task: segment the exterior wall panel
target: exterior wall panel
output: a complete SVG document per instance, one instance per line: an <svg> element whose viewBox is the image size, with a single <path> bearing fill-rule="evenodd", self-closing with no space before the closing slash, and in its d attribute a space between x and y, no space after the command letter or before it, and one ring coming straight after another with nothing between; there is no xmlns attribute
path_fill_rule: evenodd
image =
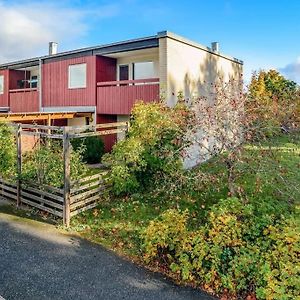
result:
<svg viewBox="0 0 300 300"><path fill-rule="evenodd" d="M101 136L101 137L104 142L105 147L105 151L107 152L111 151L113 146L117 141L117 134L110 134L112 135ZM98 114L97 117L97 124L110 123L117 122L117 115L102 115Z"/></svg>
<svg viewBox="0 0 300 300"><path fill-rule="evenodd" d="M0 107L9 107L9 70L0 70L0 75L4 76L4 93L2 94L0 94Z"/></svg>
<svg viewBox="0 0 300 300"><path fill-rule="evenodd" d="M231 79L239 79L239 77L242 73L242 65L234 61L214 53L196 47L175 39L165 37L160 39L160 72L161 88L166 91L166 96L167 102L171 107L176 103L178 93L182 91L185 98L189 98L195 95L208 95L211 84L216 82L220 78L226 82Z"/></svg>
<svg viewBox="0 0 300 300"><path fill-rule="evenodd" d="M115 81L116 79L116 59L107 57L100 56L96 56L96 82Z"/></svg>
<svg viewBox="0 0 300 300"><path fill-rule="evenodd" d="M43 64L42 73L42 77L43 87L42 91L43 95L43 107L64 106L96 106L96 56L88 56L86 57L82 57L51 62ZM68 89L68 82L69 66L75 64L82 64L86 62L87 68L87 73L86 88Z"/></svg>
<svg viewBox="0 0 300 300"><path fill-rule="evenodd" d="M43 107L77 106L96 106L96 83L98 82L114 80L116 79L116 60L112 58L97 56L87 56L85 57L81 57L45 63L43 66L43 74L42 78L43 84ZM87 75L86 88L69 89L68 84L69 66L75 64L82 64L87 63Z"/></svg>
<svg viewBox="0 0 300 300"><path fill-rule="evenodd" d="M212 88L217 83L223 84L231 80L238 80L236 85L237 91L240 89L239 81L242 73L242 64L234 59L218 53L213 53L208 49L185 40L171 37L165 37L160 39L161 84L166 86L166 101L169 106L173 106L176 104L179 92L182 92L185 99L190 99L194 97L203 96L213 103L215 99ZM212 136L203 136L203 132L198 129L189 137L191 144L185 150L187 154L184 158L183 162L183 166L188 169L194 167L200 163L208 159L211 155L210 150L206 150L218 147L218 141ZM204 147L195 141L195 137L205 139L206 147ZM234 112L234 107L228 107L228 112ZM231 119L236 118L232 113Z"/></svg>

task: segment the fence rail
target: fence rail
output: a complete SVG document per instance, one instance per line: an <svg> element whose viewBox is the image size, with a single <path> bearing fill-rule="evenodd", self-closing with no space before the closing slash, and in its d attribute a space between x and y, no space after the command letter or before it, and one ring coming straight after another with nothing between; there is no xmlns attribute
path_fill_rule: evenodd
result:
<svg viewBox="0 0 300 300"><path fill-rule="evenodd" d="M16 201L17 199L17 185L13 183L7 182L0 178L0 195L4 198L8 200Z"/></svg>
<svg viewBox="0 0 300 300"><path fill-rule="evenodd" d="M46 185L41 185L31 182L23 182L20 187L20 202L43 211L50 213L58 217L63 218L64 216L64 212L67 208L64 199L64 189L61 189ZM74 216L82 212L95 207L99 202L103 193L107 187L104 182L103 177L107 172L103 172L103 173L90 176L81 179L71 184L70 195L70 217ZM17 184L9 182L1 178L0 179L0 196L11 201L17 201L18 195L18 188Z"/></svg>
<svg viewBox="0 0 300 300"><path fill-rule="evenodd" d="M70 213L71 217L75 215L88 209L94 208L98 203L107 187L103 178L104 172L103 174L99 174L91 176L81 179L79 183L78 182L71 185L70 194Z"/></svg>

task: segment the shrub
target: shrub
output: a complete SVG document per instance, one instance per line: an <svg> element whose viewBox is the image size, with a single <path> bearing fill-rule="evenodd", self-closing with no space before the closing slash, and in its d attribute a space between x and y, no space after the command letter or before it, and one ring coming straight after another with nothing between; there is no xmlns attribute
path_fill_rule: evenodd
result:
<svg viewBox="0 0 300 300"><path fill-rule="evenodd" d="M59 141L52 141L51 143L43 145L31 152L26 152L23 158L22 178L26 181L27 180L35 181L39 184L45 184L50 185L56 187L62 187L63 185L64 172L63 171L63 155L62 146ZM76 150L72 149L71 152L71 180L75 181L81 177L87 172L87 168L82 161L82 154L84 150L82 147Z"/></svg>
<svg viewBox="0 0 300 300"><path fill-rule="evenodd" d="M300 230L300 224L299 215L297 216L292 216L273 226L269 226L264 232L267 238L264 242L263 245L266 250L261 253L261 267L259 271L259 285L256 290L258 298L265 299L300 299L300 238L299 234Z"/></svg>
<svg viewBox="0 0 300 300"><path fill-rule="evenodd" d="M295 215L285 218L280 215L281 211L271 210L270 214L266 215L262 205L258 206L254 203L242 203L238 198L230 198L221 201L210 210L206 224L193 231L189 230L187 225L188 219L188 214L172 210L167 211L158 219L150 223L144 234L144 244L145 258L148 262L156 260L163 264L167 264L170 270L180 275L182 279L192 282L221 294L227 292L233 297L245 297L249 294L255 293L258 299L295 299L300 296L299 274L300 270L300 242L299 233L300 228L299 219ZM275 208L276 202L268 205Z"/></svg>
<svg viewBox="0 0 300 300"><path fill-rule="evenodd" d="M170 209L163 213L161 217L157 220L151 221L145 232L145 241L144 245L146 256L145 254L145 259L149 261L154 258L160 257L164 253L169 253L181 251L177 246L181 246L181 241L185 238L187 234L186 229L186 224L188 216L187 211L182 213L174 209Z"/></svg>
<svg viewBox="0 0 300 300"><path fill-rule="evenodd" d="M89 164L95 164L100 162L102 157L104 153L104 143L102 139L98 137L94 136L90 137L89 137L82 139L72 139L71 143L75 151L76 150L81 149L83 146L84 152L83 150L82 157L83 161Z"/></svg>
<svg viewBox="0 0 300 300"><path fill-rule="evenodd" d="M187 123L186 120L189 116L189 111L183 105L178 105L174 108L169 108L161 103L137 103L133 110L128 137L124 140L119 142L115 145L111 154L106 154L103 160L106 164L111 166L112 170L111 180L113 186L113 190L117 195L131 193L150 185L158 176L171 176L177 170L182 168L181 156L180 155L184 140L185 127Z"/></svg>
<svg viewBox="0 0 300 300"><path fill-rule="evenodd" d="M4 178L9 180L13 180L15 178L16 174L16 165L17 153L15 135L12 127L4 123L3 123L1 124L0 125L0 176Z"/></svg>

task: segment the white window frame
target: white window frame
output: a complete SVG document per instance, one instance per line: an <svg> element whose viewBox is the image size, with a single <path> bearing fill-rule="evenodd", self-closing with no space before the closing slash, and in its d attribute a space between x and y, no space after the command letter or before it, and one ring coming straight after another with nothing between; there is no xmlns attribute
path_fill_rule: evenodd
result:
<svg viewBox="0 0 300 300"><path fill-rule="evenodd" d="M68 70L68 88L71 89L75 89L86 88L87 86L87 64L85 63L81 63L79 64L75 64L69 65ZM75 85L77 86L72 85L72 68L74 68L75 67L84 67L85 69L85 77L83 82L81 83L83 84Z"/></svg>
<svg viewBox="0 0 300 300"><path fill-rule="evenodd" d="M0 81L2 81L2 89L0 89L0 95L3 95L4 93L5 86L3 85L5 84L4 79L4 75L0 75Z"/></svg>
<svg viewBox="0 0 300 300"><path fill-rule="evenodd" d="M124 63L122 64L118 64L117 67L117 80L120 81L120 67L123 66L128 66L128 80L132 80L132 71L131 64L129 63Z"/></svg>

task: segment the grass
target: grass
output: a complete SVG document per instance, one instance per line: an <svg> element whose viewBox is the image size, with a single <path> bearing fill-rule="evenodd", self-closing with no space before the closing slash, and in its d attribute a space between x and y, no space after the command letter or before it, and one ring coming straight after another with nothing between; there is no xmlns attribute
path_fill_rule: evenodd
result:
<svg viewBox="0 0 300 300"><path fill-rule="evenodd" d="M51 224L58 224L59 222L58 220L53 218L49 216L49 214L43 212L25 205L22 205L22 206L18 208L15 203L12 203L4 201L3 204L1 198L0 200L0 213L4 213L4 214L16 216L20 217L24 219L29 219L44 222Z"/></svg>
<svg viewBox="0 0 300 300"><path fill-rule="evenodd" d="M149 222L154 219L167 209L174 208L183 210L188 209L193 218L190 226L195 227L204 222L209 207L220 199L228 197L229 193L226 183L226 166L217 160L211 160L194 171L192 175L204 174L210 180L197 182L195 178L191 186L182 188L171 193L164 187L158 187L154 190L141 192L127 197L117 198L106 197L96 209L82 214L73 219L71 223L72 228L86 238L103 245L137 261L142 261L141 237ZM239 188L239 192L241 196L259 201L271 197L280 200L285 210L299 204L300 198L300 135L284 135L251 145L245 146L242 156L242 160L236 164L236 184Z"/></svg>

